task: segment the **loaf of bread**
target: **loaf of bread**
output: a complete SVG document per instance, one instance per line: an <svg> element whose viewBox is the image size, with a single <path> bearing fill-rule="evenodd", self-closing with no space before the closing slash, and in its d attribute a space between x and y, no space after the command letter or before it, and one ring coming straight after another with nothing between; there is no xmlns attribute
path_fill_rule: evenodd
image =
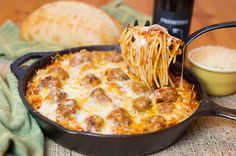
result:
<svg viewBox="0 0 236 156"><path fill-rule="evenodd" d="M113 44L117 44L122 30L123 29L121 24L106 13L98 8L91 6L87 4L75 1L55 1L57 2L48 3L44 5L38 9L26 18L22 23L20 32L22 39L30 41L36 41L61 45L65 47L71 47L87 45Z"/></svg>

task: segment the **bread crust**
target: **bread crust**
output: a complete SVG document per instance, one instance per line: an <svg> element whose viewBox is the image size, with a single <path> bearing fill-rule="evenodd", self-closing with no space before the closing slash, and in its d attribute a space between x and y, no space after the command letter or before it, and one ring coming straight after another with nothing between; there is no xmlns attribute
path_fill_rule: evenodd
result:
<svg viewBox="0 0 236 156"><path fill-rule="evenodd" d="M100 9L81 2L73 1L55 1L57 2L48 3L44 5L35 11L24 20L21 25L20 34L22 39L30 41L34 41L50 43L67 47L71 47L88 45L111 44L117 44L122 30L123 28L119 21L116 20Z"/></svg>

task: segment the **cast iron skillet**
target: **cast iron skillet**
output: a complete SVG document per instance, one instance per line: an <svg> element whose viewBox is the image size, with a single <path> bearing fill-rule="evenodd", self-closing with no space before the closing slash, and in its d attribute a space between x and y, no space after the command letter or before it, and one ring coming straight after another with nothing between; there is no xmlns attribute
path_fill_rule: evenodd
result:
<svg viewBox="0 0 236 156"><path fill-rule="evenodd" d="M11 65L12 72L16 75L19 80L19 93L23 102L30 112L37 121L46 136L65 147L83 154L102 155L141 155L154 152L162 149L170 145L183 135L186 129L193 120L198 117L208 115L225 117L236 121L236 110L223 107L218 105L209 99L203 87L201 82L196 75L193 74L188 68L184 67L183 77L189 82L195 85L195 88L200 105L196 111L192 115L182 122L174 126L158 131L143 134L129 135L107 135L84 132L78 132L69 130L43 116L32 108L25 98L26 86L29 80L30 80L37 70L45 67L53 61L53 56L58 53L62 55L79 51L83 49L90 51L94 50L99 51L115 50L120 51L120 47L116 45L110 46L90 46L64 50L57 52L47 52L29 53L14 61ZM185 44L187 45L201 34L213 30L223 28L227 28L236 26L236 21L234 21L208 26L197 31L191 35L184 39ZM181 71L181 64L178 63L171 65L170 69L173 74L180 75ZM22 70L21 65L29 60L37 57L38 60L26 68Z"/></svg>
<svg viewBox="0 0 236 156"><path fill-rule="evenodd" d="M223 107L218 105L209 99L204 90L201 82L196 75L191 72L188 68L184 67L184 78L189 82L194 84L197 94L198 100L200 100L200 105L196 111L192 115L182 122L176 125L159 131L142 134L130 135L107 135L84 132L78 132L69 130L43 116L33 109L26 99L25 94L27 82L29 81L38 69L45 67L52 62L52 58L57 52L42 52L38 53L30 53L23 56L12 63L11 68L12 72L16 75L19 80L19 90L20 96L25 105L33 116L37 121L44 133L46 135L53 140L63 146L83 154L102 155L135 155L140 154L140 155L154 152L162 149L174 143L184 133L186 129L193 120L198 117L207 115L220 116L235 120L236 120L236 110ZM82 47L66 50L58 51L59 55L76 52L86 48L89 51L97 50L98 51L115 50L120 51L120 46L89 46L87 47ZM181 69L181 64L178 63L171 65L170 69L173 74L180 75ZM32 58L37 58L40 59L25 69L20 68L20 65Z"/></svg>

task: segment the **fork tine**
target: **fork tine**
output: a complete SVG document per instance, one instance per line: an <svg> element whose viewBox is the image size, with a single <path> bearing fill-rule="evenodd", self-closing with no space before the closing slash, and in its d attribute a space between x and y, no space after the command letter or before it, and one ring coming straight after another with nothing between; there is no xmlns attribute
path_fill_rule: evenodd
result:
<svg viewBox="0 0 236 156"><path fill-rule="evenodd" d="M138 26L138 20L135 20L134 22L134 26Z"/></svg>
<svg viewBox="0 0 236 156"><path fill-rule="evenodd" d="M148 20L146 21L144 26L150 26L150 21Z"/></svg>

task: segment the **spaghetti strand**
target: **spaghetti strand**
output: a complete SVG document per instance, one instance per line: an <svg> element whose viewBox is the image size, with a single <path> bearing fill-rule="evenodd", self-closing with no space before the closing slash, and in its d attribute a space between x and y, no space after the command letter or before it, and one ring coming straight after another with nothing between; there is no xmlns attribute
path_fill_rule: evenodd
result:
<svg viewBox="0 0 236 156"><path fill-rule="evenodd" d="M127 67L127 71L133 75L139 80L144 82L148 87L154 89L170 85L173 85L172 81L169 75L169 67L171 63L176 61L176 56L182 53L183 50L180 47L184 45L183 41L168 34L167 30L165 28L158 25L151 25L153 26L141 27L139 26L127 27L125 31L121 34L120 42L122 53L125 63Z"/></svg>

